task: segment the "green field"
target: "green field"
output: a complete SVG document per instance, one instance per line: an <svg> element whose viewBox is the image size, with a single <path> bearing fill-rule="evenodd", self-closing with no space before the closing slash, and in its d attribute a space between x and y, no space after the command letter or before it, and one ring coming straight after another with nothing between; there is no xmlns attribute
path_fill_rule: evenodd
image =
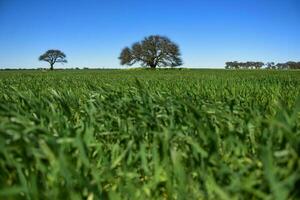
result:
<svg viewBox="0 0 300 200"><path fill-rule="evenodd" d="M277 199L300 199L300 71L244 70L187 70L72 70L47 72L39 71L0 71L0 199L133 199Z"/></svg>

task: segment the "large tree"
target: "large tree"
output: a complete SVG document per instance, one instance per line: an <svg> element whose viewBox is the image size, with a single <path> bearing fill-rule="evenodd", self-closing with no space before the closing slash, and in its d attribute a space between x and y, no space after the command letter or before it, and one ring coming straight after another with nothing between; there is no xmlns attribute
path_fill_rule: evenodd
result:
<svg viewBox="0 0 300 200"><path fill-rule="evenodd" d="M169 39L166 37L155 35L144 38L141 42L134 43L131 48L127 47L123 49L119 58L122 65L128 65L130 66L136 63L140 63L144 67L149 67L153 69L157 67L174 67L182 65L182 60L181 60L179 47Z"/></svg>
<svg viewBox="0 0 300 200"><path fill-rule="evenodd" d="M47 51L39 57L40 62L41 61L45 61L49 63L50 65L50 70L53 70L54 64L57 63L65 63L67 62L66 57L66 56L62 51L58 50L49 50Z"/></svg>

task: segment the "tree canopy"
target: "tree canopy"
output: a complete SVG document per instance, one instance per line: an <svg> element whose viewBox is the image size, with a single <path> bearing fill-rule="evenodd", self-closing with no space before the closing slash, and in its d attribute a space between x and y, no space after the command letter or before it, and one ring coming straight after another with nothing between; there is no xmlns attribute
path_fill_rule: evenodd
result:
<svg viewBox="0 0 300 200"><path fill-rule="evenodd" d="M145 38L141 42L137 42L133 44L131 48L127 47L123 49L119 58L121 62L121 65L128 65L130 66L136 63L140 63L144 67L156 68L157 67L174 67L182 65L181 54L178 45L172 42L169 38L157 35L153 35Z"/></svg>
<svg viewBox="0 0 300 200"><path fill-rule="evenodd" d="M65 63L67 62L66 57L66 56L62 51L58 50L54 50L52 49L47 51L39 57L40 62L41 61L45 61L49 63L50 65L50 70L53 70L54 64L57 63Z"/></svg>

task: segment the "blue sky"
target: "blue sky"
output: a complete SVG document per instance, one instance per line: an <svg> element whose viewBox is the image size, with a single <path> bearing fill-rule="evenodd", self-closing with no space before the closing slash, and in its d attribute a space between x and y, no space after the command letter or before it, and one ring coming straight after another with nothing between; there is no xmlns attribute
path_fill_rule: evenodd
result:
<svg viewBox="0 0 300 200"><path fill-rule="evenodd" d="M50 48L59 49L65 52L69 62L64 67L104 67L111 68L120 67L118 57L122 48L142 39L146 36L153 34L160 34L168 37L180 46L185 67L223 67L225 61L248 61L246 60L284 62L290 60L300 61L300 0L294 0L147 0L44 0L0 0L0 67L47 67L48 63L38 62L38 56ZM56 67L62 67L59 63Z"/></svg>

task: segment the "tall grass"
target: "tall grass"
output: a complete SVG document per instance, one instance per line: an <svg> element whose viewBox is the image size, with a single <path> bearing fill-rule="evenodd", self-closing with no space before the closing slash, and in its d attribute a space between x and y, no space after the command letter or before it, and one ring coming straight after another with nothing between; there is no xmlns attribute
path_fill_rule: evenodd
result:
<svg viewBox="0 0 300 200"><path fill-rule="evenodd" d="M104 71L34 72L0 72L0 199L186 199L300 199L300 73L295 71L235 71L213 70L151 71L145 70L113 71Z"/></svg>

